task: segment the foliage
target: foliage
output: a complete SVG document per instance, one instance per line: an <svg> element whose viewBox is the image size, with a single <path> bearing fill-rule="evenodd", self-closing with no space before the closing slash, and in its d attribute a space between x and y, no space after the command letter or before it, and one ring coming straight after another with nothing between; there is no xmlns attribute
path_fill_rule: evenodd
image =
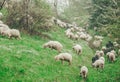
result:
<svg viewBox="0 0 120 82"><path fill-rule="evenodd" d="M69 22L73 22L73 21L77 23L78 26L82 26L86 24L84 23L87 23L87 20L89 16L89 14L86 8L87 7L85 6L89 4L90 6L91 0L86 0L88 1L82 0L69 0L69 6L67 7L66 8L62 14L61 16L65 19L69 20L67 21Z"/></svg>
<svg viewBox="0 0 120 82"><path fill-rule="evenodd" d="M8 3L8 7L6 8L8 12L7 18L6 18L7 20L6 21L9 26L13 28L18 28L24 31L26 31L30 33L31 34L36 34L40 32L49 30L50 28L48 25L47 27L46 20L49 19L52 14L52 13L48 4L47 4L42 0L22 0L18 2L16 1L17 2L13 1L14 2L10 1L6 2Z"/></svg>
<svg viewBox="0 0 120 82"><path fill-rule="evenodd" d="M103 34L104 35L108 34L112 36L112 38L118 38L117 42L118 41L119 43L120 39L119 40L120 36L119 34L120 28L119 28L120 26L120 0L92 0L93 8L93 10L91 14L90 21L90 28L92 28L97 27L99 34Z"/></svg>
<svg viewBox="0 0 120 82"><path fill-rule="evenodd" d="M96 27L100 27L105 26L109 24L112 24L117 23L117 25L120 21L119 14L120 16L120 10L119 12L120 4L119 6L120 2L119 0L92 0L93 5L93 9L94 9L91 15L90 22L90 27L92 28L96 26Z"/></svg>

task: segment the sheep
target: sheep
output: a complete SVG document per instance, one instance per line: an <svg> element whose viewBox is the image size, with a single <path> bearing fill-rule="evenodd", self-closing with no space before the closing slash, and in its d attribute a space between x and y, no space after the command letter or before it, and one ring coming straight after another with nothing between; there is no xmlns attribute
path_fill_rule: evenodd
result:
<svg viewBox="0 0 120 82"><path fill-rule="evenodd" d="M95 40L93 41L93 45L95 48L99 48L101 46L102 42L102 40Z"/></svg>
<svg viewBox="0 0 120 82"><path fill-rule="evenodd" d="M82 78L86 78L88 73L88 68L86 66L82 66L80 72L80 76L81 74Z"/></svg>
<svg viewBox="0 0 120 82"><path fill-rule="evenodd" d="M97 60L99 59L98 55L94 55L96 56L92 57L92 63L93 63Z"/></svg>
<svg viewBox="0 0 120 82"><path fill-rule="evenodd" d="M109 60L112 62L116 61L115 60L115 54L114 53L110 53L109 56Z"/></svg>
<svg viewBox="0 0 120 82"><path fill-rule="evenodd" d="M8 36L8 38L10 38L14 37L18 39L21 39L19 30L15 29L9 29L7 30L2 32L3 37L4 36Z"/></svg>
<svg viewBox="0 0 120 82"><path fill-rule="evenodd" d="M3 15L0 11L0 19L2 19Z"/></svg>
<svg viewBox="0 0 120 82"><path fill-rule="evenodd" d="M104 61L105 63L105 58L104 57L100 57L99 59Z"/></svg>
<svg viewBox="0 0 120 82"><path fill-rule="evenodd" d="M9 26L5 24L1 23L0 26L0 27L9 28Z"/></svg>
<svg viewBox="0 0 120 82"><path fill-rule="evenodd" d="M74 36L75 41L76 40L80 39L79 38L79 37L76 33Z"/></svg>
<svg viewBox="0 0 120 82"><path fill-rule="evenodd" d="M61 53L59 54L54 57L56 61L58 60L62 60L61 61L63 65L65 60L66 61L69 63L70 66L72 62L72 55L68 53Z"/></svg>
<svg viewBox="0 0 120 82"><path fill-rule="evenodd" d="M96 60L92 65L94 67L98 69L99 68L103 69L104 67L104 61L100 59Z"/></svg>
<svg viewBox="0 0 120 82"><path fill-rule="evenodd" d="M101 36L96 35L95 37L94 35L95 40L102 40L104 38Z"/></svg>
<svg viewBox="0 0 120 82"><path fill-rule="evenodd" d="M120 45L116 42L113 42L113 46L116 48L120 47L118 46Z"/></svg>
<svg viewBox="0 0 120 82"><path fill-rule="evenodd" d="M114 45L113 44L111 41L108 41L107 45L106 43L106 48L111 48L112 46L112 49Z"/></svg>
<svg viewBox="0 0 120 82"><path fill-rule="evenodd" d="M2 32L8 30L9 28L9 26L4 24L0 24L0 34L2 34Z"/></svg>
<svg viewBox="0 0 120 82"><path fill-rule="evenodd" d="M116 57L115 58L115 53L116 52L112 51L107 53L107 57L109 61L114 62Z"/></svg>
<svg viewBox="0 0 120 82"><path fill-rule="evenodd" d="M56 41L50 41L46 43L42 46L45 48L49 48L57 50L58 52L62 52L61 51L63 47L63 46L60 42Z"/></svg>
<svg viewBox="0 0 120 82"><path fill-rule="evenodd" d="M86 41L89 42L92 40L92 36L88 35L87 36Z"/></svg>
<svg viewBox="0 0 120 82"><path fill-rule="evenodd" d="M82 53L82 48L79 44L75 44L77 45L73 46L73 50L79 55Z"/></svg>
<svg viewBox="0 0 120 82"><path fill-rule="evenodd" d="M106 47L104 45L101 50L104 52L106 49Z"/></svg>
<svg viewBox="0 0 120 82"><path fill-rule="evenodd" d="M99 51L97 50L95 54L96 55L97 55L99 59L101 57L104 56L104 52L103 51Z"/></svg>

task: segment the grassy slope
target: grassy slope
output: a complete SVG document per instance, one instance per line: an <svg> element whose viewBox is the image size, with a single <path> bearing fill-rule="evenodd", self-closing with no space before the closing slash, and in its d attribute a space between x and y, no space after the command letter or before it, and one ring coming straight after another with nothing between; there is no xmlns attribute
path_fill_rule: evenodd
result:
<svg viewBox="0 0 120 82"><path fill-rule="evenodd" d="M80 77L79 76L79 70L81 70L77 67L80 65L85 65L88 67L89 71L89 75L87 79L87 82L119 82L120 80L120 69L119 71L120 63L120 58L118 58L118 59L114 64L106 62L105 67L106 68L102 71L98 71L91 66L91 58L94 54L93 52L88 46L85 41L79 40L81 41L73 41L67 38L64 33L64 29L56 28L54 30L46 34L50 34L48 35L51 36L52 40L57 40L63 44L64 48L62 51L63 52L67 52L71 53L73 57L73 61L71 66L68 66L68 63L65 62L63 66L60 61L56 62L55 63L54 56L58 54L59 53L55 50L48 49L48 48L44 49L43 50L42 45L46 42L50 40L46 39L33 36L29 36L25 35L22 36L22 40L14 40L16 39L10 40L4 37L0 36L0 82L44 82L54 82L52 81L59 82L84 82L84 80ZM76 55L75 52L72 51L72 46L76 43L80 44L83 48L83 54L80 56Z"/></svg>

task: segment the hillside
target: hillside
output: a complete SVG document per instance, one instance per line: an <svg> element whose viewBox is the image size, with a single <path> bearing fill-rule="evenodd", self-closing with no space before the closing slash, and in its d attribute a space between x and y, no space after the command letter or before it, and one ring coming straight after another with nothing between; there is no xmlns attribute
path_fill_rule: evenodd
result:
<svg viewBox="0 0 120 82"><path fill-rule="evenodd" d="M45 49L41 46L46 42L50 40L50 39L43 38L36 36L31 36L23 34L22 35L22 39L20 40L13 39L9 39L5 37L0 36L0 82L45 82L84 82L84 80L79 76L79 72L80 68L77 66L81 65L85 65L87 66L89 70L89 74L87 79L86 82L119 82L120 80L120 73L119 69L120 65L120 58L117 58L117 61L113 63L109 63L106 59L105 67L104 70L97 70L91 66L91 59L94 54L94 51L90 48L89 47L86 42L82 40L76 41L71 40L66 37L64 33L65 30L58 27L55 27L52 31L45 33L51 37L51 40L56 40L62 43L64 47L62 51L63 52L67 52L71 53L73 57L73 61L71 66L68 66L68 63L64 63L64 65L62 65L60 61L56 62L53 57L59 53L55 50L52 50L48 48ZM72 46L76 43L80 44L83 48L83 52L81 56L79 56L72 50Z"/></svg>

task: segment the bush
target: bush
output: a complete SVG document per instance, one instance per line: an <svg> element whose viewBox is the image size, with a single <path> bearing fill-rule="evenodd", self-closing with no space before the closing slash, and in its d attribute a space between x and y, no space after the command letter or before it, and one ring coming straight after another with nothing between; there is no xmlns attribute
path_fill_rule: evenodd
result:
<svg viewBox="0 0 120 82"><path fill-rule="evenodd" d="M38 34L42 32L43 31L48 31L50 28L46 22L47 22L46 19L49 19L51 17L52 13L48 4L47 4L42 0L30 0L32 1L26 0L22 0L18 2L16 1L7 1L8 7L6 8L8 12L8 14L6 20L7 23L10 27L15 28L22 29L20 30L25 31L31 34Z"/></svg>

